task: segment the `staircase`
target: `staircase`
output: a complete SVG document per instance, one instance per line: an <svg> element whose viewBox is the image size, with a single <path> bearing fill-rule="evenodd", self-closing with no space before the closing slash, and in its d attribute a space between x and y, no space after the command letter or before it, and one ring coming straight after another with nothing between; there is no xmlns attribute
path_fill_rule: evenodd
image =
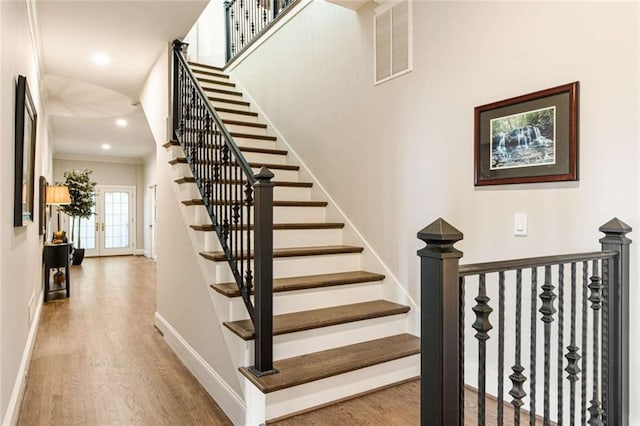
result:
<svg viewBox="0 0 640 426"><path fill-rule="evenodd" d="M364 248L343 243L344 222L327 221L328 202L317 198L320 191L313 192L313 182L300 181L300 166L289 163L291 157L243 97L227 74L218 68L192 63L191 68L212 104L254 172L265 166L274 174L273 211L273 300L273 355L276 374L256 377L246 368L252 364L254 329L212 225L179 142L172 140L166 143L179 192L184 195L182 203L193 223L188 223L203 245L196 248L211 278L211 296L219 318L223 318L228 349L244 381L246 411L245 424L259 424L418 376L420 369L420 339L407 333L409 307L384 299L385 275L361 269ZM243 225L251 230L253 225Z"/></svg>

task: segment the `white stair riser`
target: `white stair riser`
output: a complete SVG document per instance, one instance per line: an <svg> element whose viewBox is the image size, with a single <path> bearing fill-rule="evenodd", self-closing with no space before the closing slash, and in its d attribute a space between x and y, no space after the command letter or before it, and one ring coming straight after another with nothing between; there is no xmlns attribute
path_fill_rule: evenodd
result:
<svg viewBox="0 0 640 426"><path fill-rule="evenodd" d="M237 110L246 111L250 111L250 107L242 104L238 104L221 101L213 101L212 99L211 103L214 107L215 108L227 108ZM219 96L219 94L215 94L215 96L211 95L211 97L216 98L220 98L224 99L223 96Z"/></svg>
<svg viewBox="0 0 640 426"><path fill-rule="evenodd" d="M233 83L229 79L208 75L200 74L196 74L199 80L200 85L204 89L210 88L228 90L237 91L236 87L223 84L216 84L219 83ZM206 79L208 81L202 81Z"/></svg>
<svg viewBox="0 0 640 426"><path fill-rule="evenodd" d="M282 248L300 246L316 246L337 245L341 244L342 238L342 229L292 230L279 230L275 229L273 233L273 244L274 248ZM204 235L203 243L205 251L220 251L221 247L216 233L212 231L202 232ZM247 235L246 231L242 233L242 239L244 243L244 247L246 247ZM255 241L254 236L254 232L250 230L249 234L252 245Z"/></svg>
<svg viewBox="0 0 640 426"><path fill-rule="evenodd" d="M275 186L273 192L274 199L280 201L309 201L311 197L311 188L288 187L282 186ZM182 183L180 185L185 187L184 192L186 199L198 199L202 198L197 186L195 183ZM240 186L239 190L244 192L244 186ZM233 191L239 186L233 185ZM221 199L227 199L231 198L230 196L224 197ZM235 197L235 192L233 194Z"/></svg>
<svg viewBox="0 0 640 426"><path fill-rule="evenodd" d="M243 152L243 154L248 162L264 163L275 164L287 164L287 155L265 153Z"/></svg>
<svg viewBox="0 0 640 426"><path fill-rule="evenodd" d="M233 120L237 120L256 123L259 122L259 118L255 116L240 114L226 112L216 111L221 118L224 119ZM230 109L236 109L237 111L237 108L233 108L232 106L227 107Z"/></svg>
<svg viewBox="0 0 640 426"><path fill-rule="evenodd" d="M266 400L266 407L265 420L280 417L290 413L306 409L388 385L419 376L420 372L420 355L414 355L410 357L402 358L313 382L312 382L264 395L245 378L245 400L247 400L247 412L253 412L253 401L258 402ZM250 422L261 421L257 418L252 418ZM261 408L255 407L256 412L260 413Z"/></svg>
<svg viewBox="0 0 640 426"><path fill-rule="evenodd" d="M274 206L274 223L308 223L323 222L325 219L325 207L284 207ZM187 207L194 210L194 216L195 224L208 223L209 217L205 207L200 205L201 206L189 206ZM247 212L243 210L243 221L246 222L247 216ZM188 199L186 196L184 199Z"/></svg>
<svg viewBox="0 0 640 426"><path fill-rule="evenodd" d="M273 180L278 181L298 181L299 176L298 171L294 170L285 170L273 168L270 168L270 170L274 175ZM192 176L191 168L188 164L184 163L178 163L173 166L176 178L184 176ZM256 167L253 167L252 170L255 174L259 172L260 168Z"/></svg>
<svg viewBox="0 0 640 426"><path fill-rule="evenodd" d="M242 96L231 94L216 92L212 90L207 90L207 88L204 88L205 94L208 96L239 101L244 100ZM216 89L218 89L230 91L235 91L231 88L216 87Z"/></svg>
<svg viewBox="0 0 640 426"><path fill-rule="evenodd" d="M273 270L274 278L303 275L311 275L316 274L346 272L360 269L360 253L349 253L345 254L314 256L306 256L282 258L275 258L273 264ZM206 275L211 276L218 283L233 282L234 280L227 262L217 262L209 261L210 265L206 265L206 269L211 272ZM252 270L255 270L252 264Z"/></svg>
<svg viewBox="0 0 640 426"><path fill-rule="evenodd" d="M348 303L357 303L380 299L381 289L381 282L374 283L362 283L295 291L282 292L274 293L274 314L280 314L335 306L340 301L348 301ZM230 316L227 320L232 321L250 318L240 297L228 298Z"/></svg>
<svg viewBox="0 0 640 426"><path fill-rule="evenodd" d="M226 128L231 132L236 133L241 133L257 135L267 135L267 128L241 125L231 124L225 124ZM246 121L245 119L241 121Z"/></svg>
<svg viewBox="0 0 640 426"><path fill-rule="evenodd" d="M255 148L274 149L278 149L276 141L264 140L255 139L238 137L231 135L234 141L238 147L250 147Z"/></svg>

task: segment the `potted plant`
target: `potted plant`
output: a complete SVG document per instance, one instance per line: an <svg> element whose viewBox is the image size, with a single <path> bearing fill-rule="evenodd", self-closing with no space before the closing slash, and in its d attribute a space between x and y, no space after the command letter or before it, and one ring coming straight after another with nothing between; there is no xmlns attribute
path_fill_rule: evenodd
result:
<svg viewBox="0 0 640 426"><path fill-rule="evenodd" d="M90 176L93 171L86 169L84 171L74 170L64 172L65 184L68 187L72 204L61 206L61 210L66 214L71 217L71 241L75 243L75 224L77 218L78 224L78 230L77 247L73 251L73 265L80 265L84 258L84 250L81 246L80 231L81 233L80 222L82 218L90 218L93 213L93 208L95 204L95 192L96 182L91 181Z"/></svg>

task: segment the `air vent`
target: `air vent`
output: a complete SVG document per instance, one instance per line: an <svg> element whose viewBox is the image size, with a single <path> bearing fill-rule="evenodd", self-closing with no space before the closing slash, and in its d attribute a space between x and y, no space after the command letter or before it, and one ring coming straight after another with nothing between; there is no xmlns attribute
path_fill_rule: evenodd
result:
<svg viewBox="0 0 640 426"><path fill-rule="evenodd" d="M397 2L388 1L374 10L374 55L375 69L374 84L379 84L406 73L412 70L411 4L409 0Z"/></svg>

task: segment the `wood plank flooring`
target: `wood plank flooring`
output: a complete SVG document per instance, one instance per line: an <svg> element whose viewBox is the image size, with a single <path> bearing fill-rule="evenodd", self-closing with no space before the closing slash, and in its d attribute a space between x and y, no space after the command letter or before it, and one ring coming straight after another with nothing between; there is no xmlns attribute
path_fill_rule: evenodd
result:
<svg viewBox="0 0 640 426"><path fill-rule="evenodd" d="M155 263L143 257L111 257L86 259L81 267L73 267L71 271L71 298L52 301L44 305L18 424L25 425L231 425L222 411L173 353L154 326L153 316L155 311Z"/></svg>

